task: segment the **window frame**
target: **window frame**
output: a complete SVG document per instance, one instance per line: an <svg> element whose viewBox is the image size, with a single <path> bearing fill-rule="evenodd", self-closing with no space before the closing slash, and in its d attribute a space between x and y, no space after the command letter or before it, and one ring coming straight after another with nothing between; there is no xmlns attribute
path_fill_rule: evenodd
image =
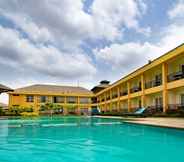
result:
<svg viewBox="0 0 184 162"><path fill-rule="evenodd" d="M35 102L34 101L34 95L26 95L26 102L31 103Z"/></svg>

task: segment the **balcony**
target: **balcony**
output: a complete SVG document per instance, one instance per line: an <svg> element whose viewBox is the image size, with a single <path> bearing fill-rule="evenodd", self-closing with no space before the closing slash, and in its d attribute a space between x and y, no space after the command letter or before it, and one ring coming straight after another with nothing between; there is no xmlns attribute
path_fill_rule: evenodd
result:
<svg viewBox="0 0 184 162"><path fill-rule="evenodd" d="M118 95L117 94L113 94L112 97L113 99L118 97Z"/></svg>
<svg viewBox="0 0 184 162"><path fill-rule="evenodd" d="M134 86L134 87L130 89L130 93L133 93L141 91L143 89L139 86Z"/></svg>
<svg viewBox="0 0 184 162"><path fill-rule="evenodd" d="M168 75L168 82L175 81L176 80L183 79L184 77L184 71L183 70L181 71L175 72Z"/></svg>
<svg viewBox="0 0 184 162"><path fill-rule="evenodd" d="M159 113L163 112L163 105L154 105L150 106L147 106L147 111L153 114L154 113Z"/></svg>
<svg viewBox="0 0 184 162"><path fill-rule="evenodd" d="M74 101L68 101L69 104L76 104L78 102Z"/></svg>
<svg viewBox="0 0 184 162"><path fill-rule="evenodd" d="M109 96L105 99L110 100L110 96Z"/></svg>
<svg viewBox="0 0 184 162"><path fill-rule="evenodd" d="M93 104L96 104L97 102L97 98L95 97L96 98L92 98L91 100Z"/></svg>
<svg viewBox="0 0 184 162"><path fill-rule="evenodd" d="M121 93L120 91L120 96L124 96L128 95L128 91L122 91Z"/></svg>
<svg viewBox="0 0 184 162"><path fill-rule="evenodd" d="M153 81L146 82L145 85L145 89L147 89L155 87L162 85L162 80L151 80Z"/></svg>
<svg viewBox="0 0 184 162"><path fill-rule="evenodd" d="M168 107L169 110L174 110L183 109L184 111L184 103L181 103L177 104L169 104Z"/></svg>

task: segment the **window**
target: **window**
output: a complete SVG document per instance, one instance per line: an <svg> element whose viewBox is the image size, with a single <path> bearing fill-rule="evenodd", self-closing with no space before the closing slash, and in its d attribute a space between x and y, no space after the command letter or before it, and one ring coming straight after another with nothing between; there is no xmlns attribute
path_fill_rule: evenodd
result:
<svg viewBox="0 0 184 162"><path fill-rule="evenodd" d="M163 102L162 97L159 97L155 99L155 105L157 108L161 107Z"/></svg>
<svg viewBox="0 0 184 162"><path fill-rule="evenodd" d="M86 104L89 103L89 98L85 97L81 97L83 98L80 98L80 103Z"/></svg>
<svg viewBox="0 0 184 162"><path fill-rule="evenodd" d="M77 99L76 97L67 97L67 102L70 103L76 103Z"/></svg>
<svg viewBox="0 0 184 162"><path fill-rule="evenodd" d="M34 96L30 95L26 96L26 102L34 102Z"/></svg>
<svg viewBox="0 0 184 162"><path fill-rule="evenodd" d="M139 100L139 108L143 107L142 106L142 102L143 101Z"/></svg>
<svg viewBox="0 0 184 162"><path fill-rule="evenodd" d="M184 75L184 65L181 65L181 70Z"/></svg>
<svg viewBox="0 0 184 162"><path fill-rule="evenodd" d="M40 102L43 103L47 102L47 97L45 96L40 96Z"/></svg>
<svg viewBox="0 0 184 162"><path fill-rule="evenodd" d="M181 94L181 105L184 106L184 94Z"/></svg>
<svg viewBox="0 0 184 162"><path fill-rule="evenodd" d="M155 80L157 81L161 81L162 77L162 74L159 74L155 76Z"/></svg>
<svg viewBox="0 0 184 162"><path fill-rule="evenodd" d="M54 96L53 98L53 102L56 103L64 103L64 97L58 96Z"/></svg>

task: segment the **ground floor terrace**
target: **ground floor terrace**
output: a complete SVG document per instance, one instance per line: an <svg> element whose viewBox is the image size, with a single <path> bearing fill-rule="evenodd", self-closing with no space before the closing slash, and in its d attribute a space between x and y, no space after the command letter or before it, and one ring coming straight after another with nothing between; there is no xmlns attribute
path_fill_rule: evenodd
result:
<svg viewBox="0 0 184 162"><path fill-rule="evenodd" d="M144 107L151 110L151 111L158 112L170 112L182 109L184 109L184 86L180 87L172 88L169 89L169 88L165 91L162 90L162 87L159 88L150 93L149 91L145 91L143 96L143 93L138 93L131 96L125 96L114 99L100 103L98 105L102 112L109 112L113 111L122 112L132 112L139 108Z"/></svg>

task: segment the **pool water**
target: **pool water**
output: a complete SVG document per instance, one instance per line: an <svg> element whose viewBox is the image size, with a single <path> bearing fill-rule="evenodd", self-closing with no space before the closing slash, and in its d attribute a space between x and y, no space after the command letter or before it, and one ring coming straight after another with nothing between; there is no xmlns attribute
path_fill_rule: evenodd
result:
<svg viewBox="0 0 184 162"><path fill-rule="evenodd" d="M184 131L180 130L154 127L132 124L128 124L116 119L109 119L77 117L41 117L43 118L27 119L10 119L0 120L0 162L184 162Z"/></svg>

